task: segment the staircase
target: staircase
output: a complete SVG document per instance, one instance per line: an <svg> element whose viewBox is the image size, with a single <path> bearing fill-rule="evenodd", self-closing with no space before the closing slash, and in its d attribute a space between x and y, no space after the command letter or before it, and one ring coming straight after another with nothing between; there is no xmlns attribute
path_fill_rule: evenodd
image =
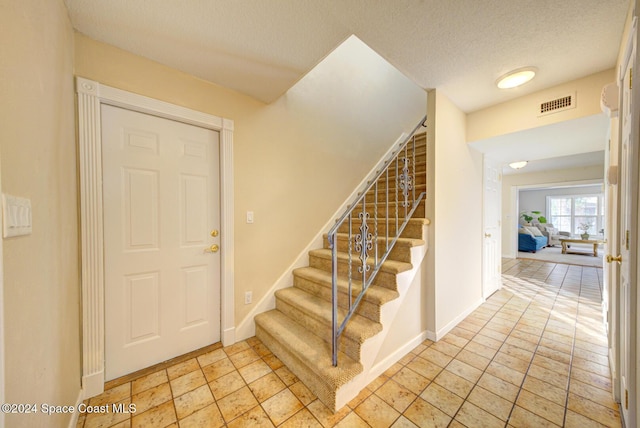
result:
<svg viewBox="0 0 640 428"><path fill-rule="evenodd" d="M328 408L335 412L366 386L367 373L371 368L379 347L385 334L385 320L388 325L395 315L388 313L398 310L399 303L407 289L399 287L401 275L408 275L421 260L415 260L415 249L425 245L425 227L429 222L425 218L425 203L424 198L417 204L412 218L408 218L404 229L387 257L376 270L376 262L389 246L390 240L410 212L403 204L403 194L396 179L402 172L402 168L392 167L395 160L388 162L389 172L384 172L363 198L362 209L349 216L338 228L334 240L337 251L335 259L326 233L323 248L309 251L309 266L293 270L293 286L275 292L276 309L255 316L256 335ZM426 191L426 134L419 134L398 156L411 159L412 167L410 181L414 196ZM343 322L351 306L354 311L337 340L337 364L333 365L333 316L332 289L335 280L337 291L337 322ZM377 271L370 285L357 303L363 282L372 271ZM362 258L362 236L368 235L367 226L372 238ZM389 215L397 212L400 218L397 222L395 216L387 222ZM337 266L337 276L332 275L332 264ZM363 258L369 267L363 267ZM363 211L370 215L357 215ZM362 232L363 217L365 225ZM354 235L359 230L363 233Z"/></svg>

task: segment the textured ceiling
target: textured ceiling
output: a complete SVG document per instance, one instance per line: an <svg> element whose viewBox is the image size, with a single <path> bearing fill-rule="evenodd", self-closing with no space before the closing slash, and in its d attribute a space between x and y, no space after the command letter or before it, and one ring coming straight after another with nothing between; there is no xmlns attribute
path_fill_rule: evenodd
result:
<svg viewBox="0 0 640 428"><path fill-rule="evenodd" d="M261 0L65 0L74 27L91 38L108 43L204 79L242 92L266 102L275 100L352 33L357 36L420 86L426 89L436 88L443 91L462 111L469 112L613 67L615 63L629 0ZM539 68L538 77L517 90L498 90L493 82L508 70L530 65Z"/></svg>

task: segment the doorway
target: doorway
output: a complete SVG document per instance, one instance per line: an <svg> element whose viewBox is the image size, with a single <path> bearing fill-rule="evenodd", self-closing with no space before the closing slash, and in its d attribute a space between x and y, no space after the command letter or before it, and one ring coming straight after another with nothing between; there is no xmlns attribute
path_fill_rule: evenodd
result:
<svg viewBox="0 0 640 428"><path fill-rule="evenodd" d="M104 225L102 181L102 160L101 109L106 105L117 107L211 130L219 133L220 221L219 237L220 257L220 322L219 335L224 346L235 343L233 264L234 253L233 236L233 121L200 112L107 86L94 81L77 77L75 82L78 99L78 117L79 151L82 278L81 283L82 291L83 361L82 385L85 399L99 394L104 390L105 372L105 304Z"/></svg>

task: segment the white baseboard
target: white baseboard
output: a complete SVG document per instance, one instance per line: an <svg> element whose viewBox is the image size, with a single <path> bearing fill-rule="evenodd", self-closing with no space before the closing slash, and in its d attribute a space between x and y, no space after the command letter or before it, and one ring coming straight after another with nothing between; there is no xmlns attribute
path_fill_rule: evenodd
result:
<svg viewBox="0 0 640 428"><path fill-rule="evenodd" d="M367 375L367 379L366 384L367 384L374 380L392 366L416 347L427 339L428 332L424 331L414 338L410 340L396 350L381 361L377 363L372 367Z"/></svg>
<svg viewBox="0 0 640 428"><path fill-rule="evenodd" d="M439 341L443 337L454 328L469 315L479 307L485 300L481 298L473 304L466 310L460 314L442 328L435 333L429 331L427 338L435 342Z"/></svg>
<svg viewBox="0 0 640 428"><path fill-rule="evenodd" d="M232 345L236 342L236 338L235 327L231 327L223 331L221 340L223 345L224 346L228 346Z"/></svg>
<svg viewBox="0 0 640 428"><path fill-rule="evenodd" d="M71 428L76 428L79 417L79 413L77 410L84 399L84 390L80 388L79 393L77 399L75 403L75 410L71 415L71 419L69 422L68 427Z"/></svg>
<svg viewBox="0 0 640 428"><path fill-rule="evenodd" d="M99 372L88 375L82 377L82 389L84 398L90 398L98 395L104 392L104 384L105 380L104 371L99 371Z"/></svg>
<svg viewBox="0 0 640 428"><path fill-rule="evenodd" d="M312 250L322 248L323 244L323 236L335 223L335 219L340 217L365 185L369 177L376 171L380 169L384 166L384 162L390 157L393 151L410 136L403 132L399 137L364 178L355 188L351 195L348 196L343 203L325 225L321 228L319 232L299 254L293 263L287 268L283 274L256 304L246 317L236 325L235 339L239 341L247 339L255 335L255 328L254 317L259 314L275 308L275 292L293 285L293 277L292 272L294 269L304 267L309 265L308 253Z"/></svg>

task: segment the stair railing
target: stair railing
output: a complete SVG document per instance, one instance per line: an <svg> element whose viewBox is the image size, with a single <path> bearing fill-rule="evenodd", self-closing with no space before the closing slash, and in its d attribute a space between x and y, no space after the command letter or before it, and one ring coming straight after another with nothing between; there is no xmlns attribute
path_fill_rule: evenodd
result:
<svg viewBox="0 0 640 428"><path fill-rule="evenodd" d="M408 138L404 140L385 162L382 169L376 172L356 199L345 211L328 233L329 247L332 251L331 265L332 275L332 364L337 367L338 359L338 340L366 292L373 282L419 204L425 196L426 191L416 195L414 180L416 173L415 153L416 149L416 131L422 126L426 127L426 115L415 128ZM338 254L339 250L338 236L340 228L346 228L346 250L347 256L340 270L346 276L348 283L348 309L342 321L338 322L338 283L339 269ZM354 299L352 290L355 275L361 283L361 290ZM379 203L378 198L379 191L385 191L385 200ZM354 234L354 221L359 222L358 232ZM393 189L390 188L390 173L395 176L392 180ZM378 211L383 210L384 218L379 218ZM373 192L373 201L367 200ZM354 275L354 267L358 273ZM393 203L388 199L394 198ZM381 226L385 232L380 231Z"/></svg>

